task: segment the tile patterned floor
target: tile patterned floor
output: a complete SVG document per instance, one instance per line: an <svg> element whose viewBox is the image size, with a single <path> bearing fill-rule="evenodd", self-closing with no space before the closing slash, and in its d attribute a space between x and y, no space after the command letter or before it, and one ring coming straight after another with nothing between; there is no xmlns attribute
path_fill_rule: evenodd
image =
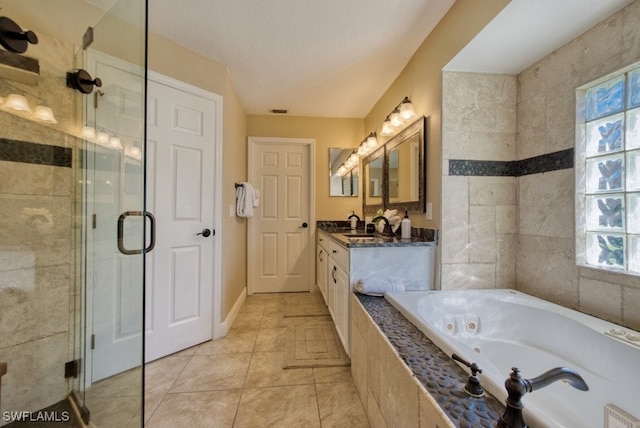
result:
<svg viewBox="0 0 640 428"><path fill-rule="evenodd" d="M303 313L315 314L326 310L320 295L305 294L269 294L248 296L227 336L220 340L208 342L147 364L146 371L145 415L147 428L186 426L193 427L306 427L369 427L368 423L348 367L282 369L286 338L284 315L291 314L293 308L296 315Z"/></svg>

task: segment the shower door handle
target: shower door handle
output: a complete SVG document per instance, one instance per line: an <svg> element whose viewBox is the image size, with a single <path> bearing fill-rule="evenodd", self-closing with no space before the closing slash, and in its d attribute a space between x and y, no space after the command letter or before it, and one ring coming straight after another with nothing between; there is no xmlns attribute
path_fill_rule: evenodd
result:
<svg viewBox="0 0 640 428"><path fill-rule="evenodd" d="M128 255L132 255L150 252L155 247L155 217L150 212L134 211L126 211L120 215L118 219L117 236L117 242L118 250L123 254ZM151 228L150 229L150 244L145 248L137 250L129 250L124 247L124 220L130 216L142 216L149 219Z"/></svg>

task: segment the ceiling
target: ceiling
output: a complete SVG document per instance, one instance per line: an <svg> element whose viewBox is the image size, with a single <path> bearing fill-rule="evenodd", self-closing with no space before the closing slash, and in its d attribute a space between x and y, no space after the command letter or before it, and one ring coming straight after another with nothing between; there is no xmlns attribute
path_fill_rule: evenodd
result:
<svg viewBox="0 0 640 428"><path fill-rule="evenodd" d="M149 3L149 31L163 35L181 45L227 66L236 91L246 112L250 114L268 114L271 109L288 109L290 115L363 118L400 73L416 50L450 7L454 0L245 0L154 0Z"/></svg>
<svg viewBox="0 0 640 428"><path fill-rule="evenodd" d="M271 109L287 109L290 115L329 117L365 117L400 73L419 46L452 5L453 0L189 0L149 0L149 31L165 36L180 45L226 66L245 111L250 114L269 114ZM634 0L512 0L445 68L451 70L516 74ZM104 11L109 9L119 0L0 0L0 14L20 18L24 28L39 28L64 40L79 41L88 24L95 25ZM76 19L68 20L69 2L73 2Z"/></svg>

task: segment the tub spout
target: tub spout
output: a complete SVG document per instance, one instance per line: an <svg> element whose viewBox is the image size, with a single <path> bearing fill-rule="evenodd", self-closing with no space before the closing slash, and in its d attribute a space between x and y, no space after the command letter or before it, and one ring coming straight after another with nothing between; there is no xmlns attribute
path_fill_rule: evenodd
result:
<svg viewBox="0 0 640 428"><path fill-rule="evenodd" d="M526 428L527 426L523 418L522 413L523 405L520 399L528 392L533 392L559 380L566 380L571 386L582 391L588 391L588 386L582 377L572 369L564 367L555 368L548 371L535 378L530 379L524 379L520 376L518 368L513 367L509 378L505 381L505 385L508 395L505 412L498 422L497 427L502 428Z"/></svg>

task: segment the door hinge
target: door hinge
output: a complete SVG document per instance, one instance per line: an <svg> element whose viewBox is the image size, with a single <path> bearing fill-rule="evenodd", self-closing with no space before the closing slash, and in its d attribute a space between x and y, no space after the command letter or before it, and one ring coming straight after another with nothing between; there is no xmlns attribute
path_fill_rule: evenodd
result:
<svg viewBox="0 0 640 428"><path fill-rule="evenodd" d="M91 350L94 350L95 348L95 334L92 334L91 337L91 341L90 346Z"/></svg>
<svg viewBox="0 0 640 428"><path fill-rule="evenodd" d="M66 361L64 371L65 369L65 378L77 378L79 374L79 360L73 360L68 362L67 363Z"/></svg>
<svg viewBox="0 0 640 428"><path fill-rule="evenodd" d="M95 229L97 228L97 214L94 213L92 216L92 228Z"/></svg>

